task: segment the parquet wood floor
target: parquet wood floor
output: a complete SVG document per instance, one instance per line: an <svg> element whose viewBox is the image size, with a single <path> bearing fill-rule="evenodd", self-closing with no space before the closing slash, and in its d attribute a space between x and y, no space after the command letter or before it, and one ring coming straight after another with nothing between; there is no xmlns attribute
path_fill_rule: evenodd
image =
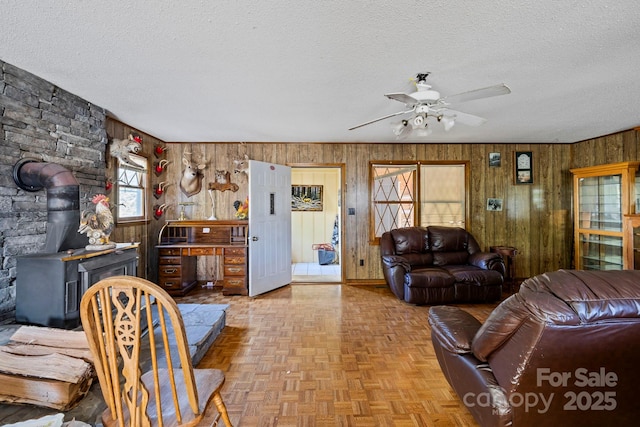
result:
<svg viewBox="0 0 640 427"><path fill-rule="evenodd" d="M226 372L226 382L222 394L233 423L238 426L358 426L477 426L473 418L449 386L441 372L431 344L427 306L413 306L399 301L384 286L315 285L290 285L256 298L224 296L217 290L198 290L178 299L180 303L229 303L226 326L198 367L218 367ZM496 304L463 306L483 322Z"/></svg>

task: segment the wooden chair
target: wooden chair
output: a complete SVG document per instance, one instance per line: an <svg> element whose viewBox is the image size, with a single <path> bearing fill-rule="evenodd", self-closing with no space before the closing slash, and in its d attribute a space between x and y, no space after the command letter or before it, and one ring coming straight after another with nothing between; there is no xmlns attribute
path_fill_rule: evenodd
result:
<svg viewBox="0 0 640 427"><path fill-rule="evenodd" d="M181 314L174 300L160 287L144 279L128 276L116 276L104 279L89 288L82 298L80 312L82 323L94 360L96 370L104 398L108 407L102 414L102 421L105 426L191 426L207 420L217 426L220 416L227 427L232 426L220 393L225 378L223 372L217 369L193 369ZM147 331L146 325L151 325Z"/></svg>

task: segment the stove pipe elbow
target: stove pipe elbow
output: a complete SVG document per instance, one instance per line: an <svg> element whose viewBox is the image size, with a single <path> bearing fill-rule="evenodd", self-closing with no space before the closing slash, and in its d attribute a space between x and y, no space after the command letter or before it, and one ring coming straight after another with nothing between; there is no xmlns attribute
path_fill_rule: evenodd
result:
<svg viewBox="0 0 640 427"><path fill-rule="evenodd" d="M26 158L20 160L14 165L13 174L14 181L18 187L26 191L35 192L44 188L47 192L47 230L45 248L45 253L54 253L63 250L78 248L87 244L87 238L77 232L80 221L80 208L79 183L70 171L61 165Z"/></svg>

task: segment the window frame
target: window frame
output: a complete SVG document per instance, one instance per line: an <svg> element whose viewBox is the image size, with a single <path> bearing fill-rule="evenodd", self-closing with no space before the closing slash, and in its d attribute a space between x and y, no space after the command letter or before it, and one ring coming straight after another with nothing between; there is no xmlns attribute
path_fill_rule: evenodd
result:
<svg viewBox="0 0 640 427"><path fill-rule="evenodd" d="M369 241L373 244L378 244L380 237L375 235L378 227L376 220L376 205L381 204L392 205L411 204L412 208L412 214L414 224L417 213L418 203L416 195L419 188L417 185L419 178L419 167L416 162L396 161L379 162L373 161L369 161L369 208L370 214ZM395 201L379 201L375 199L374 192L376 188L375 183L375 179L376 175L373 170L377 167L395 167L399 168L406 167L413 167L413 172L412 187L413 198L410 202L401 200Z"/></svg>
<svg viewBox="0 0 640 427"><path fill-rule="evenodd" d="M404 166L411 167L415 167L413 189L413 226L419 225L422 217L421 210L422 205L420 196L421 192L421 167L432 165L438 166L445 165L459 165L464 166L464 224L462 224L462 228L468 229L470 225L470 207L469 203L470 179L470 161L466 160L452 160L430 161L421 160L417 161L369 161L369 240L371 244L379 246L380 236L376 236L376 232L378 225L376 222L376 211L375 206L379 201L374 200L375 185L374 180L375 176L374 171L374 167L399 167Z"/></svg>
<svg viewBox="0 0 640 427"><path fill-rule="evenodd" d="M149 160L146 156L131 153L130 156L133 159L143 160L145 165L137 168L118 159L115 171L116 175L115 184L115 197L116 201L115 205L115 218L116 224L127 224L146 221L147 217L148 208L147 191L149 179ZM122 187L134 188L140 190L142 207L141 208L141 215L133 216L122 216L121 211L122 201L120 191ZM140 186L128 185L124 185L121 181L121 173L123 169L140 173Z"/></svg>

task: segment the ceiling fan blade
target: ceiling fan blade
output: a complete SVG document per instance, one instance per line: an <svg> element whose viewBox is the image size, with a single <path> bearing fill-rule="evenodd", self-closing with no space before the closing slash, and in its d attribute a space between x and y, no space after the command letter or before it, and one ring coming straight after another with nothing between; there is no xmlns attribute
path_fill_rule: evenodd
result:
<svg viewBox="0 0 640 427"><path fill-rule="evenodd" d="M419 100L405 93L390 93L385 95L387 98L401 102L407 105L411 105L412 106L420 102L419 101Z"/></svg>
<svg viewBox="0 0 640 427"><path fill-rule="evenodd" d="M398 112L391 114L363 123L360 124L350 128L347 130L352 130L371 124L385 119L404 114L410 113L414 111L414 107L412 109L405 111Z"/></svg>
<svg viewBox="0 0 640 427"><path fill-rule="evenodd" d="M479 126L487 122L487 119L474 115L462 112L455 110L447 109L443 109L443 116L454 118L455 121L469 126Z"/></svg>
<svg viewBox="0 0 640 427"><path fill-rule="evenodd" d="M447 104L452 104L465 102L485 98L508 94L512 92L506 84L500 84L492 86L474 90L453 95L444 97L437 101Z"/></svg>

